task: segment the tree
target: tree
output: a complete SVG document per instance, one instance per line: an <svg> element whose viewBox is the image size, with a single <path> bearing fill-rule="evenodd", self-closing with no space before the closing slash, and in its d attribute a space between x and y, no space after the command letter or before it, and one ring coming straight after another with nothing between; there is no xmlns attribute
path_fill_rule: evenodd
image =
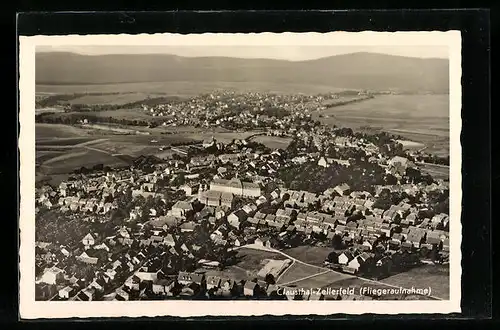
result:
<svg viewBox="0 0 500 330"><path fill-rule="evenodd" d="M328 254L327 259L330 263L337 263L338 261L338 256L336 252L333 251Z"/></svg>
<svg viewBox="0 0 500 330"><path fill-rule="evenodd" d="M341 235L335 234L332 240L332 247L337 250L342 248L343 243Z"/></svg>
<svg viewBox="0 0 500 330"><path fill-rule="evenodd" d="M276 282L274 277L275 276L269 273L265 276L265 281L268 285L275 284Z"/></svg>

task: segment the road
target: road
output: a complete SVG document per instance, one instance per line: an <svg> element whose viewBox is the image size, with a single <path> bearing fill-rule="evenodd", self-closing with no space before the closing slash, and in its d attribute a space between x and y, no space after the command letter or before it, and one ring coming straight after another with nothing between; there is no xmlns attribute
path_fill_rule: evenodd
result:
<svg viewBox="0 0 500 330"><path fill-rule="evenodd" d="M248 244L234 249L248 248L256 250L260 250L279 254L295 262L312 267L323 270L323 272L311 275L282 284L280 285L287 285L310 278L330 272L339 273L328 268L314 265L304 262L291 256L287 254L282 251L272 248L270 248L255 244ZM349 277L347 278L355 278L371 283L398 289L400 289L400 286L393 285L373 280L358 276L338 273L344 275ZM429 298L436 300L442 300L444 299L434 296L429 296Z"/></svg>

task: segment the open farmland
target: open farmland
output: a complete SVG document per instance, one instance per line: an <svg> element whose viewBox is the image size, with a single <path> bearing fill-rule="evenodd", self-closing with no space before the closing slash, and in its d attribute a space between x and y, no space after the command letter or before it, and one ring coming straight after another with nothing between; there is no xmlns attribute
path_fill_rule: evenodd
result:
<svg viewBox="0 0 500 330"><path fill-rule="evenodd" d="M449 139L449 95L383 95L366 100L345 105L332 107L312 114L314 118L326 124L350 127L354 129L366 126L371 126L403 136L408 139L424 143L427 147L437 149L447 147Z"/></svg>
<svg viewBox="0 0 500 330"><path fill-rule="evenodd" d="M323 263L327 257L329 253L333 251L333 248L319 247L312 247L303 245L305 246L300 246L289 249L284 250L285 253L303 262L318 266L323 266Z"/></svg>
<svg viewBox="0 0 500 330"><path fill-rule="evenodd" d="M412 269L406 272L391 276L382 280L380 282L406 288L410 288L418 283L418 288L431 288L431 295L444 299L449 299L450 291L449 265L424 265Z"/></svg>
<svg viewBox="0 0 500 330"><path fill-rule="evenodd" d="M289 285L298 288L321 288L327 285L332 285L332 283L346 279L350 278L353 276L333 271L326 271L318 274L319 275L314 276L301 280L292 283Z"/></svg>
<svg viewBox="0 0 500 330"><path fill-rule="evenodd" d="M45 174L51 175L52 174L59 174L71 172L82 167L91 167L99 164L103 164L109 166L123 166L128 164L124 160L118 157L115 157L105 153L94 150L86 150L69 152L63 155L57 156L48 160L41 164L39 169Z"/></svg>
<svg viewBox="0 0 500 330"><path fill-rule="evenodd" d="M60 124L50 124L36 123L35 132L35 137L37 141L40 139L69 138L73 138L77 137L88 136L89 132L85 130L78 127Z"/></svg>
<svg viewBox="0 0 500 330"><path fill-rule="evenodd" d="M286 149L292 139L290 138L276 137L263 135L259 135L252 139L255 142L263 144L269 148L274 149Z"/></svg>
<svg viewBox="0 0 500 330"><path fill-rule="evenodd" d="M430 174L432 176L437 179L443 179L448 180L450 175L450 169L448 166L433 164L419 164L420 170L424 173Z"/></svg>
<svg viewBox="0 0 500 330"><path fill-rule="evenodd" d="M295 282L323 272L325 271L323 269L307 265L300 263L296 262L286 269L282 274L277 282L279 284L291 284Z"/></svg>
<svg viewBox="0 0 500 330"><path fill-rule="evenodd" d="M93 95L86 95L72 99L66 103L73 104L98 105L121 105L140 101L144 100L153 95L146 93L111 93L113 94Z"/></svg>
<svg viewBox="0 0 500 330"><path fill-rule="evenodd" d="M318 84L280 83L262 81L258 82L248 82L242 81L232 82L216 81L218 82L190 81L171 81L167 82L149 82L127 83L101 84L87 84L83 85L69 84L62 85L36 84L36 93L68 94L73 93L138 93L189 97L205 93L210 93L219 90L226 90L238 92L264 92L280 94L296 94L294 93L312 94L340 92L346 89Z"/></svg>
<svg viewBox="0 0 500 330"><path fill-rule="evenodd" d="M262 267L265 263L265 259L283 260L287 259L285 257L279 254L271 252L261 250L257 250L245 248L242 248L238 250L237 257L239 261L237 266L246 270L258 272Z"/></svg>

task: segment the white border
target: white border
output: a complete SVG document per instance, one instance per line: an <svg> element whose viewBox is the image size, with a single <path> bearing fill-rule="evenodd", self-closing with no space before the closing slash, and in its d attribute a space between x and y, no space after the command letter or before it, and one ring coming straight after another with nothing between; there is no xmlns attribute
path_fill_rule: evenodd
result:
<svg viewBox="0 0 500 330"><path fill-rule="evenodd" d="M460 143L461 119L461 31L403 32L366 32L301 33L193 34L90 35L46 36L20 37L19 71L20 75L20 134L19 138L20 158L20 282L20 315L21 319L86 317L137 317L174 316L183 317L208 316L312 315L353 314L373 313L378 314L392 314L447 313L460 312L461 288L461 147ZM450 272L450 299L439 301L308 301L220 301L190 301L72 302L51 302L35 301L34 245L35 241L35 130L34 115L35 93L35 49L36 45L107 45L266 45L329 45L348 46L414 45L425 46L434 45L447 46L449 50L450 76Z"/></svg>

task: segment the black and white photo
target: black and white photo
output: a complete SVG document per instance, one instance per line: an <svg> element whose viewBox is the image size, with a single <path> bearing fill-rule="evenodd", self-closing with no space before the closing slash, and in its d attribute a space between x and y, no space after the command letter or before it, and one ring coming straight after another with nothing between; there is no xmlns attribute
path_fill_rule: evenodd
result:
<svg viewBox="0 0 500 330"><path fill-rule="evenodd" d="M160 316L327 314L460 312L460 179L460 32L449 32L244 34L20 37L21 114L20 119L21 172L21 313L27 317Z"/></svg>

